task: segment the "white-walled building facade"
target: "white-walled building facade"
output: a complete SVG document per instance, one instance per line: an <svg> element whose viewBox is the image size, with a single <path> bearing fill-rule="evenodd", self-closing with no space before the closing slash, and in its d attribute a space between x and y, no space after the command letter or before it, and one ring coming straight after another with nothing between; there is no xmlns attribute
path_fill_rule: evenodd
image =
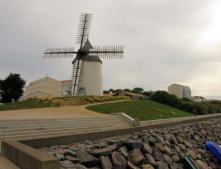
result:
<svg viewBox="0 0 221 169"><path fill-rule="evenodd" d="M63 83L62 84L62 96L70 96L71 95L72 81L70 80L64 80L59 82Z"/></svg>
<svg viewBox="0 0 221 169"><path fill-rule="evenodd" d="M100 96L104 95L103 94L103 86L102 81L103 83L102 76L102 62L98 56L90 56L90 55L84 58L83 59L80 71L80 77L78 82L77 95Z"/></svg>
<svg viewBox="0 0 221 169"><path fill-rule="evenodd" d="M191 91L190 87L177 84L170 84L172 85L168 86L168 93L172 94L178 97L179 98L186 98L191 99Z"/></svg>
<svg viewBox="0 0 221 169"><path fill-rule="evenodd" d="M37 98L49 96L58 97L67 96L71 96L72 84L72 80L67 80L59 81L50 77L46 77L39 79L30 83L26 88L24 92L24 94L22 98L24 99L32 97L37 97ZM82 75L78 83L78 91L77 95L82 95L80 96L87 95L101 96L103 95L102 82L102 65L100 62L96 61L84 61L82 64L81 75Z"/></svg>
<svg viewBox="0 0 221 169"><path fill-rule="evenodd" d="M62 83L59 81L49 77L45 77L38 80L31 82L27 87L24 93L24 94L23 98L38 97L36 98L48 96L59 97L62 95Z"/></svg>

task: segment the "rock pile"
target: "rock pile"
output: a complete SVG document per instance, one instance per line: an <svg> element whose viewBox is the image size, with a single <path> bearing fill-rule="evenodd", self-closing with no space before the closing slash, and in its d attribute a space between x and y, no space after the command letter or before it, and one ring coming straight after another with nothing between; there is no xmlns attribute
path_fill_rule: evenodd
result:
<svg viewBox="0 0 221 169"><path fill-rule="evenodd" d="M88 168L93 169L126 169L124 168L133 169L180 169L184 168L182 161L182 158L187 155L191 156L198 165L200 169L221 169L221 165L216 158L210 151L206 149L205 143L208 141L213 141L221 145L221 118L212 120L185 125L167 128L150 130L113 137L94 141L86 141L83 143L78 143L70 145L61 145L42 148L42 150L46 151L50 154L60 159L61 169L84 169Z"/></svg>

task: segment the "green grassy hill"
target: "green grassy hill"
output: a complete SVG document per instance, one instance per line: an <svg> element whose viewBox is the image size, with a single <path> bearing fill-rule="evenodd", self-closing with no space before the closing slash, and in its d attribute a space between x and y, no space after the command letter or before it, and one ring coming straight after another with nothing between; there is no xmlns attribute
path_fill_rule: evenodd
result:
<svg viewBox="0 0 221 169"><path fill-rule="evenodd" d="M179 109L178 109L162 104L153 101L147 100L133 100L131 101L120 102L112 103L100 104L98 105L88 106L87 109L98 112L103 113L108 113L123 112L134 118L138 118L140 120L151 120L162 119L180 117L188 116L192 116L194 114L187 112L183 111ZM171 111L172 112L176 113L173 115L171 115Z"/></svg>
<svg viewBox="0 0 221 169"><path fill-rule="evenodd" d="M0 111L10 110L25 109L37 108L52 107L67 106L81 105L93 103L107 102L110 101L127 100L131 99L129 97L121 96L82 96L62 97L49 97L51 96L47 97L35 98L36 97L25 99L27 100L22 100L17 102L5 104L0 105Z"/></svg>

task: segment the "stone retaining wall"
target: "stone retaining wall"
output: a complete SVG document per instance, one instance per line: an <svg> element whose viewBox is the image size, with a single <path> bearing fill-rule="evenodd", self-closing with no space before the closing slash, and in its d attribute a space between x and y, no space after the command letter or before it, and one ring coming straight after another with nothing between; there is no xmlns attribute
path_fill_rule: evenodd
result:
<svg viewBox="0 0 221 169"><path fill-rule="evenodd" d="M191 167L185 165L183 158L187 156L191 157L198 167L198 169L221 169L221 164L217 158L206 147L206 142L211 141L215 142L219 145L221 145L221 118L212 119L201 122L192 123L176 126L147 130L111 137L98 140L88 141L66 145L60 145L41 148L41 150L48 151L48 153L60 159L61 169L112 169L110 168L117 169L186 169Z"/></svg>
<svg viewBox="0 0 221 169"><path fill-rule="evenodd" d="M1 146L1 151L2 155L22 169L59 169L60 163L59 165L59 160L56 158L47 154L46 152L42 152L33 148L23 144L16 141L2 141Z"/></svg>
<svg viewBox="0 0 221 169"><path fill-rule="evenodd" d="M186 117L174 118L166 119L152 120L144 121L140 121L140 122L142 126L146 126L156 124L174 123L179 122L192 121L196 121L208 119L219 117L221 117L221 113L217 113L219 114L213 114L201 115Z"/></svg>
<svg viewBox="0 0 221 169"><path fill-rule="evenodd" d="M84 134L76 135L59 135L52 137L39 138L39 139L20 140L20 142L16 141L11 141L3 140L1 144L1 152L3 156L4 156L20 167L22 169L59 169L59 163L58 159L52 157L47 154L43 153L38 150L34 149L35 148L57 145L74 143L75 142L82 142L86 140L95 140L112 136L125 134L133 132L137 132L145 130L165 127L169 127L189 123L193 123L202 121L221 117L221 114L214 114L212 115L208 115L189 117L172 119L148 121L149 122L141 122L141 126L132 128L118 130L101 132Z"/></svg>
<svg viewBox="0 0 221 169"><path fill-rule="evenodd" d="M83 134L73 135L59 135L51 137L48 137L36 139L32 139L22 140L21 142L32 147L37 148L55 145L66 144L68 144L76 142L81 142L87 140L101 139L102 138L129 133L132 132L136 132L144 130L152 129L157 128L169 127L183 124L197 122L221 117L221 113L217 114L188 117L177 118L160 120L155 120L143 122L141 122L141 126L139 126L131 128L116 130L100 132Z"/></svg>

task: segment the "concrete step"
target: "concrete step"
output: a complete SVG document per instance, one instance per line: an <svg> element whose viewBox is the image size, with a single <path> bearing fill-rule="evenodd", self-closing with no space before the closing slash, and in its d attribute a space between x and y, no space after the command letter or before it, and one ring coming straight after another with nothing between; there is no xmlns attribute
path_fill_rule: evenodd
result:
<svg viewBox="0 0 221 169"><path fill-rule="evenodd" d="M100 128L94 129L96 128L81 130L75 130L55 132L45 133L46 132L40 133L27 134L19 135L15 135L17 136L11 135L0 139L26 139L33 138L31 139L36 138L41 138L45 136L49 136L53 137L51 136L66 135L74 135L72 134L76 135L79 134L90 133L106 131L121 129L130 128L127 126L124 127L122 126L118 128L114 127Z"/></svg>
<svg viewBox="0 0 221 169"><path fill-rule="evenodd" d="M22 128L24 129L28 127L29 128L44 128L51 127L51 128L59 126L72 126L79 125L94 124L98 124L96 125L102 124L113 123L111 124L119 123L123 124L127 124L127 122L126 121L122 121L122 119L111 120L107 120L101 119L103 120L89 121L91 120L85 121L71 122L65 123L67 122L57 123L50 123L50 122L46 124L18 124L4 125L4 127L0 128L0 130L5 131L12 129L18 128L16 127Z"/></svg>
<svg viewBox="0 0 221 169"><path fill-rule="evenodd" d="M105 117L96 117L86 118L52 119L46 119L24 120L1 120L0 123L0 140L3 139L11 139L35 137L41 137L45 136L71 134L77 134L103 131L120 129L124 128L128 128L130 127L129 123L117 115L111 115L113 116Z"/></svg>
<svg viewBox="0 0 221 169"><path fill-rule="evenodd" d="M116 118L106 118L108 119L102 118L103 119L98 118L100 119L80 119L76 120L76 119L69 120L65 120L59 121L53 120L43 121L45 122L37 121L33 122L31 121L15 122L6 122L0 121L0 127L5 127L5 125L9 126L22 125L31 125L29 124L38 125L46 125L50 123L51 124L55 124L68 123L66 124L71 123L87 122L89 121L93 122L98 121L104 121L102 120L109 121L118 121L122 119Z"/></svg>
<svg viewBox="0 0 221 169"><path fill-rule="evenodd" d="M48 119L27 119L11 120L0 120L1 122L10 123L10 122L13 123L17 123L32 122L41 122L56 121L56 122L63 121L68 121L77 120L75 121L82 120L86 120L101 119L116 119L116 117L114 116L105 116L103 117L87 117L83 118L85 117L81 118L68 118L56 119L58 118L52 119L54 118Z"/></svg>
<svg viewBox="0 0 221 169"><path fill-rule="evenodd" d="M22 130L16 131L12 130L7 132L1 132L0 130L0 138L3 138L10 135L14 135L27 134L33 133L37 134L43 132L49 133L52 132L66 131L73 130L73 131L76 130L84 130L89 128L94 129L102 128L113 127L117 128L120 127L128 127L128 125L126 124L102 124L104 125L100 125L92 126L94 125L81 126L71 127L61 128L63 127L59 128L46 129L40 130Z"/></svg>
<svg viewBox="0 0 221 169"><path fill-rule="evenodd" d="M21 121L23 120L11 121L6 121L6 120L4 121L0 120L0 127L4 127L6 125L10 126L11 125L19 125L23 124L21 125L37 124L42 124L42 125L50 123L51 124L67 123L76 122L80 122L95 121L110 120L110 121L113 120L120 120L116 118L93 118L89 119L91 118L87 118L85 119L76 119L60 120L54 119L48 120L44 120L40 121L42 120L35 121L29 120L25 120Z"/></svg>
<svg viewBox="0 0 221 169"><path fill-rule="evenodd" d="M119 122L121 121L114 122L116 121L107 123L107 121L106 120L104 124L104 122L88 123L83 123L67 124L51 125L50 124L46 126L47 125L43 126L41 125L37 126L39 125L31 126L19 126L9 127L11 128L5 127L4 129L0 129L0 133L5 133L9 132L13 130L15 132L20 131L24 131L37 130L37 131L49 129L54 129L70 127L75 128L76 126L76 128L80 126L84 126L93 127L96 123L96 126L101 126L105 125L104 126L108 124L117 125L128 125L128 123L126 122Z"/></svg>

